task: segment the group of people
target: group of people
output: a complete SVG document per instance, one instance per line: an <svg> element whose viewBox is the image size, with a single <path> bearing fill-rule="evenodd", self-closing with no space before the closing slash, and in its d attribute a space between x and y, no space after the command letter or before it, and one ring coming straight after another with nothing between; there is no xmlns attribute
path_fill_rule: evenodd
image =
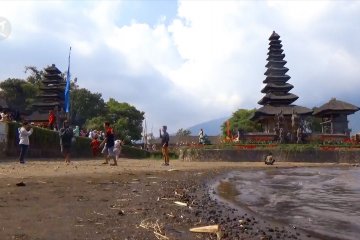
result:
<svg viewBox="0 0 360 240"><path fill-rule="evenodd" d="M87 134L77 126L73 129L70 125L68 120L66 120L66 115L62 109L59 111L56 109L49 111L48 122L48 128L59 132L60 144L60 148L65 160L66 165L70 163L70 157L72 145L76 140L76 136L88 136L91 140L90 147L94 158L102 154L105 156L105 160L103 164L108 164L110 160L113 160L112 166L116 166L121 153L123 142L122 140L115 140L115 136L114 131L109 122L104 122L104 131L94 130L90 130ZM25 161L25 156L28 150L30 141L29 142L29 137L33 132L32 124L27 121L23 121L22 126L18 130L20 150L19 162L24 165ZM162 152L165 166L169 166L169 152L168 148L169 142L169 135L167 132L167 126L163 126L160 130L160 135L162 147ZM8 115L2 112L0 116L2 120L8 120Z"/></svg>
<svg viewBox="0 0 360 240"><path fill-rule="evenodd" d="M117 162L120 156L123 143L123 141L119 140L115 140L115 136L114 131L111 127L109 121L104 123L105 134L104 139L100 142L97 135L93 135L92 142L91 140L90 147L91 147L93 156L95 157L99 156L100 148L103 147L101 152L105 157L105 162L102 164L109 164L109 159L114 161L109 165L113 166L117 166ZM69 125L67 121L64 122L64 127L59 131L60 139L61 150L64 155L66 164L70 164L70 155L72 142L74 142L74 131Z"/></svg>
<svg viewBox="0 0 360 240"><path fill-rule="evenodd" d="M103 147L102 153L105 155L105 162L102 164L108 164L111 159L113 160L112 166L116 166L121 153L122 140L115 140L115 135L113 130L111 127L109 122L104 122L105 133L105 137L100 143L97 136L95 136L90 145L92 149L94 156L98 156L100 147ZM63 123L63 127L59 131L60 145L61 153L63 154L66 164L70 164L70 157L72 146L75 141L75 131L70 126L69 122L66 119ZM30 135L33 133L33 129L31 125L28 121L23 121L22 126L18 128L18 133L20 150L19 161L21 164L25 164L25 157L29 147L30 142L29 139Z"/></svg>
<svg viewBox="0 0 360 240"><path fill-rule="evenodd" d="M20 119L20 115L18 111L14 112L10 112L5 110L1 110L3 111L0 111L0 122L19 121L18 120Z"/></svg>

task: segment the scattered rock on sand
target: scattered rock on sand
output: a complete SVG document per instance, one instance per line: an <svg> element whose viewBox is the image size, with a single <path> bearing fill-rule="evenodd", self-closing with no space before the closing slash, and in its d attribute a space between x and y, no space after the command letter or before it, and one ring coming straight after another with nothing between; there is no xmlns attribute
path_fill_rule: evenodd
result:
<svg viewBox="0 0 360 240"><path fill-rule="evenodd" d="M25 183L21 181L22 182L16 183L16 186L22 187L27 185Z"/></svg>

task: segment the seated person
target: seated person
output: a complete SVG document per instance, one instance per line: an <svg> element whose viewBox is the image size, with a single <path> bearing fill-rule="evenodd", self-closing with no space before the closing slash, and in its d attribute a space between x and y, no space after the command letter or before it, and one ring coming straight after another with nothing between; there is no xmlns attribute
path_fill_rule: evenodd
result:
<svg viewBox="0 0 360 240"><path fill-rule="evenodd" d="M272 155L272 153L269 153L269 154L265 156L265 164L268 165L273 165L275 161L275 160Z"/></svg>

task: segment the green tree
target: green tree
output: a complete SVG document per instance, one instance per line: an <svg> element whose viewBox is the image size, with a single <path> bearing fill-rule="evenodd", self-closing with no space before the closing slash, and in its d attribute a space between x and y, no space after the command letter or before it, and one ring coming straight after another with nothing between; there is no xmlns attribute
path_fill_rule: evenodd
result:
<svg viewBox="0 0 360 240"><path fill-rule="evenodd" d="M31 72L30 73L30 74L26 79L26 81L32 84L39 85L41 85L41 80L44 73L44 71L42 70L38 70L37 67L33 66L25 66L25 73Z"/></svg>
<svg viewBox="0 0 360 240"><path fill-rule="evenodd" d="M177 131L176 136L182 137L185 136L189 136L191 135L191 131L187 129L186 129L181 128Z"/></svg>
<svg viewBox="0 0 360 240"><path fill-rule="evenodd" d="M85 123L86 128L90 130L94 130L94 129L98 130L102 130L103 129L103 125L107 120L106 116L98 116L87 120Z"/></svg>
<svg viewBox="0 0 360 240"><path fill-rule="evenodd" d="M233 135L239 129L240 129L246 132L257 132L261 131L261 125L255 122L250 120L251 116L255 113L256 109L249 110L245 109L238 109L237 111L233 113L230 119L228 119L230 127L230 131ZM221 127L222 129L223 135L226 136L227 134L227 122L224 122Z"/></svg>
<svg viewBox="0 0 360 240"><path fill-rule="evenodd" d="M111 123L112 127L114 130L116 137L129 142L132 140L140 140L142 137L142 125L144 118L144 112L139 111L135 107L130 105L127 103L120 103L114 99L110 98L106 105L106 113L101 116L97 116L87 120L85 124L87 129L95 129L99 130L103 129L103 123L107 121Z"/></svg>
<svg viewBox="0 0 360 240"><path fill-rule="evenodd" d="M7 103L11 109L16 110L20 112L25 112L30 111L37 95L39 91L38 86L25 81L21 79L14 79L10 78L6 80L1 82L0 83L0 87L3 91L3 95L7 102Z"/></svg>
<svg viewBox="0 0 360 240"><path fill-rule="evenodd" d="M112 123L116 135L125 140L140 140L142 137L142 133L143 129L142 125L144 118L144 112L138 110L133 106L125 102L121 103L112 98L106 103L108 113L107 115L108 121Z"/></svg>
<svg viewBox="0 0 360 240"><path fill-rule="evenodd" d="M86 121L98 116L102 116L102 115L106 114L106 105L100 93L93 93L88 90L84 88L79 89L72 89L70 95L70 110L71 122L73 125L77 125L82 126Z"/></svg>

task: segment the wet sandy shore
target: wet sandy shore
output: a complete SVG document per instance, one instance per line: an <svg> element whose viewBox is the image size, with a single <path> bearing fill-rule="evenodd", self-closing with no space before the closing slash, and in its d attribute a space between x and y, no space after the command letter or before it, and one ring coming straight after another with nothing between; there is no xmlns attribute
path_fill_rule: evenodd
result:
<svg viewBox="0 0 360 240"><path fill-rule="evenodd" d="M316 239L307 233L289 226L277 224L261 218L244 209L235 209L232 205L218 201L216 197L222 189L209 189L209 182L213 182L218 176L234 169L244 170L264 168L263 163L197 162L183 162L175 159L168 168L161 165L161 160L142 160L122 159L117 167L102 165L102 160L88 160L74 161L68 166L59 160L45 161L29 160L24 166L14 162L0 162L0 239L190 239L217 239L216 234L188 232L190 227L219 224L222 230L222 239ZM333 166L334 164L320 164L281 163L269 167ZM187 206L178 206L174 201L186 202ZM24 182L25 186L16 186L20 182Z"/></svg>

